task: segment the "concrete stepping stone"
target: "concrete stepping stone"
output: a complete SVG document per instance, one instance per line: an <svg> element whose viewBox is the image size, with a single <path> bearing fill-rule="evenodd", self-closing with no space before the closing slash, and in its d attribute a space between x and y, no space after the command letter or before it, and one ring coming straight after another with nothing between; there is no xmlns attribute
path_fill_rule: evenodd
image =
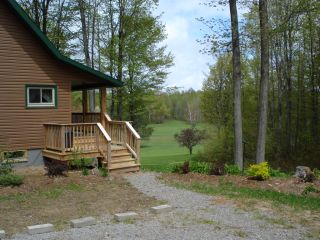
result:
<svg viewBox="0 0 320 240"><path fill-rule="evenodd" d="M169 205L161 205L159 206L151 207L151 212L154 213L161 213L168 212L172 210L172 207Z"/></svg>
<svg viewBox="0 0 320 240"><path fill-rule="evenodd" d="M128 220L136 219L138 215L137 213L133 212L128 212L124 213L120 213L113 215L115 216L115 220L119 222L122 222Z"/></svg>
<svg viewBox="0 0 320 240"><path fill-rule="evenodd" d="M51 232L54 230L54 226L53 225L48 223L48 224L35 225L29 226L26 228L28 229L28 233L32 235L35 234L39 234Z"/></svg>
<svg viewBox="0 0 320 240"><path fill-rule="evenodd" d="M6 235L4 230L0 230L0 239L1 239L5 238L5 234Z"/></svg>
<svg viewBox="0 0 320 240"><path fill-rule="evenodd" d="M84 217L86 218L75 219L70 221L70 224L72 228L80 228L88 226L95 225L96 223L96 219L93 217Z"/></svg>

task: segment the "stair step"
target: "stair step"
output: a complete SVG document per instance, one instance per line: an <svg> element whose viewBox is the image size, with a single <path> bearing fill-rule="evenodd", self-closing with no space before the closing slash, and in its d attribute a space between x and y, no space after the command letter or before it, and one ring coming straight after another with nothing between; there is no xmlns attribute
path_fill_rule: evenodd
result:
<svg viewBox="0 0 320 240"><path fill-rule="evenodd" d="M123 146L116 146L112 145L111 147L112 151L116 151L127 150L127 148Z"/></svg>
<svg viewBox="0 0 320 240"><path fill-rule="evenodd" d="M124 163L135 163L136 160L132 158L126 158L124 159L112 159L111 162L112 165L116 165ZM106 165L107 165L107 161L103 161L102 163Z"/></svg>
<svg viewBox="0 0 320 240"><path fill-rule="evenodd" d="M123 160L132 159L133 158L132 155L127 155L127 156L113 157L111 159L112 163L114 161L119 161Z"/></svg>
<svg viewBox="0 0 320 240"><path fill-rule="evenodd" d="M111 153L114 154L121 154L130 152L126 149L123 149L119 150L111 150Z"/></svg>
<svg viewBox="0 0 320 240"><path fill-rule="evenodd" d="M132 163L118 163L116 164L112 163L111 168L109 170L121 169L126 168L136 167L140 167L140 164Z"/></svg>
<svg viewBox="0 0 320 240"><path fill-rule="evenodd" d="M111 157L115 158L120 157L127 157L133 155L131 153L127 152L122 153L112 152L111 155Z"/></svg>
<svg viewBox="0 0 320 240"><path fill-rule="evenodd" d="M135 172L139 172L140 170L140 166L135 166L133 167L126 168L114 169L109 172L112 174L121 174Z"/></svg>
<svg viewBox="0 0 320 240"><path fill-rule="evenodd" d="M126 157L128 158L118 159L114 159L114 157L111 161L112 164L118 163L131 162L131 161L136 162L134 161L136 160L131 157Z"/></svg>
<svg viewBox="0 0 320 240"><path fill-rule="evenodd" d="M121 173L136 172L140 170L140 164L118 164L114 165L108 170L112 173Z"/></svg>

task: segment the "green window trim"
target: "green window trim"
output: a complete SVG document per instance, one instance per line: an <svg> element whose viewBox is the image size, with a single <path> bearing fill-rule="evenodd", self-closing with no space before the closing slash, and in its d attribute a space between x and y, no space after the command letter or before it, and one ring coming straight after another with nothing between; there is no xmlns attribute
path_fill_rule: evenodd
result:
<svg viewBox="0 0 320 240"><path fill-rule="evenodd" d="M25 108L28 109L54 109L58 108L58 92L57 85L52 85L34 84L29 84L25 85ZM54 104L52 105L41 105L41 103L38 104L40 105L35 105L33 106L29 104L28 99L28 89L30 88L37 88L42 89L46 88L49 89L53 89L54 93Z"/></svg>

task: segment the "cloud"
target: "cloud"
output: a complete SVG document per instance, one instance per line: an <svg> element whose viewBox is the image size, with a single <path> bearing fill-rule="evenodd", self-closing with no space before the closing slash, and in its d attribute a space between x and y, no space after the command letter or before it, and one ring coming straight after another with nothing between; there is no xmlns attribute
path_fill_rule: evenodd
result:
<svg viewBox="0 0 320 240"><path fill-rule="evenodd" d="M199 17L206 17L206 18L219 16L224 17L229 13L225 10L221 11L215 8L210 8L200 4L200 0L160 0L156 14L163 13L162 20L165 25L168 37L164 43L168 45L168 50L172 52L175 58L174 61L174 66L170 69L170 73L166 82L166 86L176 86L185 89L193 88L194 89L201 89L203 80L205 79L205 74L209 72L208 64L213 64L213 57L204 55L199 52L202 47L197 43L197 39L201 38L202 34L200 30L203 27L201 23L195 19Z"/></svg>

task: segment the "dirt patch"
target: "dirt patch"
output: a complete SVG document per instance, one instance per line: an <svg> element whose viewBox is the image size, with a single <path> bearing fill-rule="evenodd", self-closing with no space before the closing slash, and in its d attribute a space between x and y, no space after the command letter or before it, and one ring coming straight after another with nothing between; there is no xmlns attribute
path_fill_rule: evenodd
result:
<svg viewBox="0 0 320 240"><path fill-rule="evenodd" d="M307 185L310 185L310 183L298 183L295 178L272 178L268 180L264 181L249 180L246 176L230 176L232 175L218 176L208 175L193 173L187 174L163 174L164 179L169 181L172 180L177 180L181 182L187 183L196 182L201 182L208 183L214 186L218 186L222 181L226 183L231 183L238 187L243 187L255 189L266 189L275 191L283 193L291 193L301 195L305 189ZM320 181L318 180L312 183L312 184L316 189L320 189ZM320 197L320 193L312 193L312 195Z"/></svg>
<svg viewBox="0 0 320 240"><path fill-rule="evenodd" d="M124 179L120 176L115 176L110 179L101 177L96 175L82 176L81 172L69 172L67 177L62 177L50 178L44 175L44 170L39 168L17 170L16 172L25 176L24 183L19 187L0 187L0 226L9 234L25 231L26 226L51 222L50 223L54 224L60 229L66 226L70 219L86 216L97 216L127 211L140 211L157 203L155 199L146 196L135 189Z"/></svg>

